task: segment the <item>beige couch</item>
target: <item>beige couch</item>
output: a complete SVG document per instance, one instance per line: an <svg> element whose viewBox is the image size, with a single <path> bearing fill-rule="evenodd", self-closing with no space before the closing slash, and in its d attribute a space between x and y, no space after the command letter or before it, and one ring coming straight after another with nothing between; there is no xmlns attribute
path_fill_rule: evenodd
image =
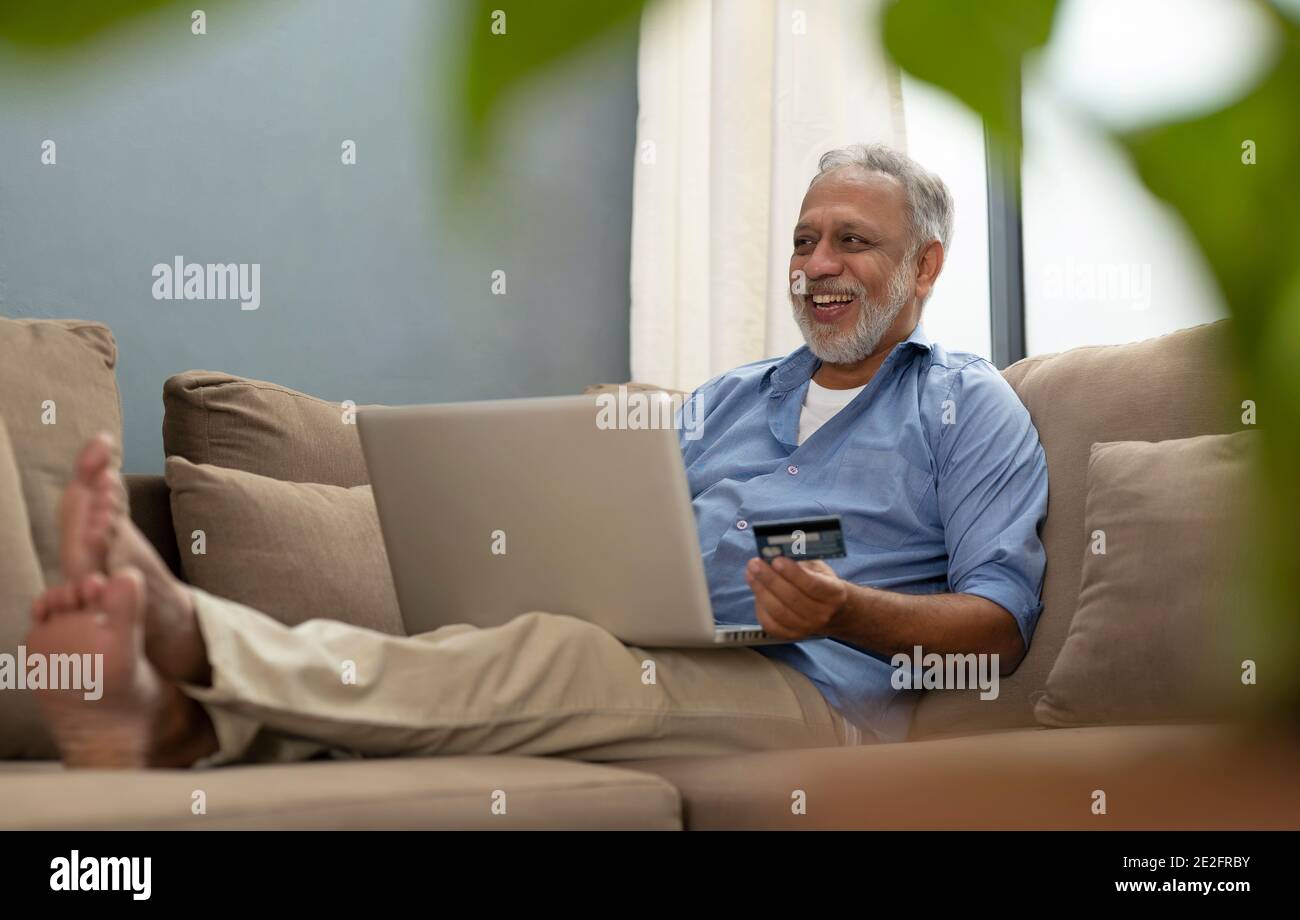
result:
<svg viewBox="0 0 1300 920"><path fill-rule="evenodd" d="M1236 397L1216 365L1225 329L1217 323L1130 345L1085 348L1022 360L1004 373L1029 409L1045 446L1050 476L1049 514L1042 534L1048 557L1043 613L1028 656L994 701L978 701L973 692L931 691L920 700L910 742L895 744L599 765L559 759L475 757L329 761L241 766L211 771L67 771L47 760L0 761L0 828L625 828L656 829L756 828L1300 828L1300 792L1293 780L1300 756L1287 736L1240 724L1214 723L1042 727L1033 708L1066 639L1078 600L1086 542L1084 515L1089 449L1094 442L1175 439L1234 430ZM200 463L240 454L245 431L221 415L222 375L189 374L168 382L166 436L169 452L184 452ZM160 476L128 476L133 517L177 572L183 572L167 483ZM340 488L356 487L363 476L345 444L335 450L323 475ZM289 449L274 459L280 479L310 478ZM510 790L507 815L493 814L490 796L497 789ZM202 446L186 443L197 431L184 414L203 410ZM253 397L311 399L268 384ZM195 789L206 793L207 814L190 813ZM305 415L289 413L283 423L292 430L311 425ZM1106 794L1105 814L1094 808L1098 789Z"/></svg>

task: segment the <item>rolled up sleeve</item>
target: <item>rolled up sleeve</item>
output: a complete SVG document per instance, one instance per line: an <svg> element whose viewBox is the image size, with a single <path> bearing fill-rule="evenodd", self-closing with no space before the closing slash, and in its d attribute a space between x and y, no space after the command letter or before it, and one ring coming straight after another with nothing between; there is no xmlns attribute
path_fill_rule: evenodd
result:
<svg viewBox="0 0 1300 920"><path fill-rule="evenodd" d="M1040 597L1046 561L1039 531L1047 509L1048 479L1045 455L1027 410L1002 376L989 363L979 360L959 370L944 408L948 410L939 440L937 490L948 555L948 576L950 591L983 597L1006 609L1016 621L1027 649L1042 606Z"/></svg>

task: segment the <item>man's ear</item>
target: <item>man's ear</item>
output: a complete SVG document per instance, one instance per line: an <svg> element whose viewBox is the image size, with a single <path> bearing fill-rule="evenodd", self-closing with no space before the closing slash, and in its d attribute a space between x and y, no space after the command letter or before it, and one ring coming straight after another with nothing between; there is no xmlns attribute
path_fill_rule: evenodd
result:
<svg viewBox="0 0 1300 920"><path fill-rule="evenodd" d="M924 301L929 295L942 268L945 254L943 244L934 239L922 251L918 259L916 267L916 295L918 300Z"/></svg>

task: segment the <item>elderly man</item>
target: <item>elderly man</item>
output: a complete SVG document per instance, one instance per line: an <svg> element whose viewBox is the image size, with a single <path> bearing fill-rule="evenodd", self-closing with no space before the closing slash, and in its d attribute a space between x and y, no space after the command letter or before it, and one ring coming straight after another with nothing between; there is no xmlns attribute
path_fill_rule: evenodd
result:
<svg viewBox="0 0 1300 920"><path fill-rule="evenodd" d="M916 694L896 687L889 658L898 652L986 655L1008 673L1024 654L1036 621L1045 559L1037 531L1046 510L1047 481L1044 454L1025 408L989 362L930 342L918 320L942 268L952 229L952 200L942 181L899 153L875 145L828 152L808 190L793 234L792 304L807 345L783 358L760 361L723 374L701 387L702 437L682 442L715 618L721 623L756 623L791 644L752 648L646 650L626 647L597 626L565 616L531 612L490 630L457 625L413 637L392 637L322 619L287 628L265 615L177 582L130 521L104 435L85 445L62 507L62 584L35 603L28 654L103 653L104 698L91 702L72 690L42 691L42 709L67 763L74 766L174 766L307 757L324 752L369 756L511 753L605 760L896 740L905 736ZM840 514L849 555L836 563L754 559L747 516L806 518ZM645 659L656 661L656 681L642 681ZM339 676L346 660L355 679Z"/></svg>

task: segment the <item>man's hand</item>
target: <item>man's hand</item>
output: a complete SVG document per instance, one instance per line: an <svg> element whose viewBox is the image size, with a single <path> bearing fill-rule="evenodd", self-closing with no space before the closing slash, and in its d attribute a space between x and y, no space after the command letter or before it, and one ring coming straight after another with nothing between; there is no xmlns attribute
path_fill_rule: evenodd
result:
<svg viewBox="0 0 1300 920"><path fill-rule="evenodd" d="M758 623L771 635L777 638L795 640L818 634L830 634L835 618L843 611L849 596L849 586L822 560L805 560L795 561L785 557L778 557L770 564L756 558L750 560L746 569L746 580L754 594Z"/></svg>

